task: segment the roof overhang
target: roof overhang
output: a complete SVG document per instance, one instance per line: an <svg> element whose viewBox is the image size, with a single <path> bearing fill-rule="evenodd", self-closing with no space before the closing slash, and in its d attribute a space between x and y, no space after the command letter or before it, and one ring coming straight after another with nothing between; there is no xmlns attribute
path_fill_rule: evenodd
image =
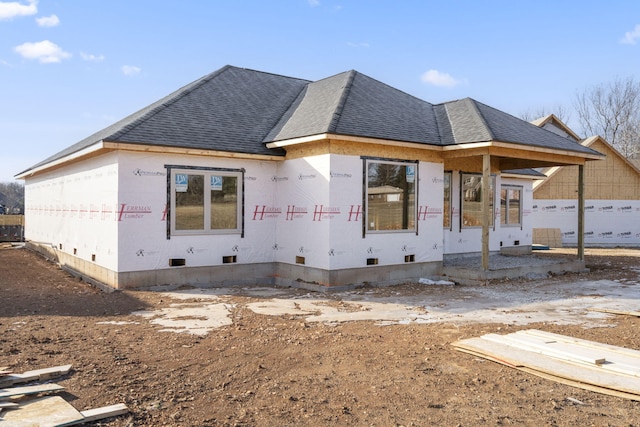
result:
<svg viewBox="0 0 640 427"><path fill-rule="evenodd" d="M284 160L284 156L231 152L191 148L184 148L154 145L105 141L103 140L83 149L57 159L27 170L20 173L15 176L16 179L23 179L32 176L92 157L114 151L121 151L186 155L195 156L218 157L241 159L280 161Z"/></svg>
<svg viewBox="0 0 640 427"><path fill-rule="evenodd" d="M397 147L416 148L433 151L440 151L442 146L413 142L399 141L395 140L339 134L328 133L324 133L297 138L270 142L266 144L267 148L285 148L290 146L313 142L329 140L338 140L346 142L350 142L371 144L393 146Z"/></svg>
<svg viewBox="0 0 640 427"><path fill-rule="evenodd" d="M282 148L314 142L333 139L342 141L384 145L427 150L440 153L447 169L454 168L458 160L462 161L474 157L480 157L485 154L489 154L498 162L497 167L501 170L523 169L570 165L583 165L586 161L603 159L604 155L597 153L592 153L527 145L498 141L490 141L444 146L412 142L408 142L357 136L324 133L299 138L270 142L265 145L269 148Z"/></svg>
<svg viewBox="0 0 640 427"><path fill-rule="evenodd" d="M28 177L36 175L45 171L55 169L69 163L75 162L82 159L97 155L104 150L104 141L99 141L99 142L63 157L57 159L26 170L14 176L17 179L24 179Z"/></svg>
<svg viewBox="0 0 640 427"><path fill-rule="evenodd" d="M586 161L603 159L604 155L597 153L591 153L519 144L497 141L486 141L488 142L470 143L443 147L442 155L445 163L454 163L460 159L482 156L488 154L498 163L497 167L502 170L548 167L564 165L583 165Z"/></svg>

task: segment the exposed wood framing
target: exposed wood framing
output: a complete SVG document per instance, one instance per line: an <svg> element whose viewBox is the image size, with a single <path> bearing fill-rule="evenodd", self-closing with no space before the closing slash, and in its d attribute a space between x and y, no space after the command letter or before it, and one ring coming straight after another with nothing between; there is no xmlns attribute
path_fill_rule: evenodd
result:
<svg viewBox="0 0 640 427"><path fill-rule="evenodd" d="M578 260L584 261L585 246L584 231L584 222L585 224L584 216L585 204L584 189L585 185L584 178L584 166L579 164L578 169L578 231L577 229L578 237L577 235L578 240L577 244L578 248Z"/></svg>
<svg viewBox="0 0 640 427"><path fill-rule="evenodd" d="M490 188L491 170L491 154L483 154L482 197L482 269L486 272L489 268L489 244L490 222L490 216L494 213L490 211L490 191L487 190Z"/></svg>
<svg viewBox="0 0 640 427"><path fill-rule="evenodd" d="M595 138L588 146L606 155L606 159L595 162L590 161L585 164L585 200L608 200L614 198L618 200L640 200L640 170L608 144L599 138ZM541 171L549 177L545 180L534 183L534 199L551 199L555 200L564 199L577 200L578 174L576 166L565 166L563 167L552 167Z"/></svg>

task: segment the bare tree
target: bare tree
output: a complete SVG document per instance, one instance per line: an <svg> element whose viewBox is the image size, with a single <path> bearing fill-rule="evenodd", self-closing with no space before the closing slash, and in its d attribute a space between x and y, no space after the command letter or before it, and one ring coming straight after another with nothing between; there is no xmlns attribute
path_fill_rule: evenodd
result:
<svg viewBox="0 0 640 427"><path fill-rule="evenodd" d="M4 214L22 213L24 210L24 187L21 183L15 182L6 182L4 183L0 183L0 206L3 206L0 210Z"/></svg>
<svg viewBox="0 0 640 427"><path fill-rule="evenodd" d="M618 78L608 83L604 83L592 86L576 93L573 102L574 107L578 115L579 122L585 135L600 135L626 157L631 158L640 154L640 84L630 77L624 79Z"/></svg>

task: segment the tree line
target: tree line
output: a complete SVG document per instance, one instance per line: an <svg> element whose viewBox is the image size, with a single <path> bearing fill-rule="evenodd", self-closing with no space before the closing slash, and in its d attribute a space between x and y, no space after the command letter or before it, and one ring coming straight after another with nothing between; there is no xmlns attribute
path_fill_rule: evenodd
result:
<svg viewBox="0 0 640 427"><path fill-rule="evenodd" d="M0 215L9 214L24 214L24 185L17 182L0 183Z"/></svg>
<svg viewBox="0 0 640 427"><path fill-rule="evenodd" d="M624 156L629 159L640 158L640 83L632 77L617 78L609 82L596 84L577 91L572 99L572 106L576 114L582 138L598 135L603 138ZM547 116L552 113L566 124L569 118L569 110L562 105L557 105L549 110L543 108L534 112L528 111L521 114L521 118L528 121Z"/></svg>

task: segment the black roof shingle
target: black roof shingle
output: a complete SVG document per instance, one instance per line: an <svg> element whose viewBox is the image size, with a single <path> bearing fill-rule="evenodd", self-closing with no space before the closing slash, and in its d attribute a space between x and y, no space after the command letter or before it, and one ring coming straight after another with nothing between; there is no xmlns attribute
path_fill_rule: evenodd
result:
<svg viewBox="0 0 640 427"><path fill-rule="evenodd" d="M469 98L434 105L352 70L316 82L230 66L226 66L189 84L152 104L48 158L23 173L86 148L101 141L281 156L286 152L278 148L267 148L266 143L326 133L375 138L431 145L447 145L494 141L558 149L587 154L600 154L591 149Z"/></svg>

